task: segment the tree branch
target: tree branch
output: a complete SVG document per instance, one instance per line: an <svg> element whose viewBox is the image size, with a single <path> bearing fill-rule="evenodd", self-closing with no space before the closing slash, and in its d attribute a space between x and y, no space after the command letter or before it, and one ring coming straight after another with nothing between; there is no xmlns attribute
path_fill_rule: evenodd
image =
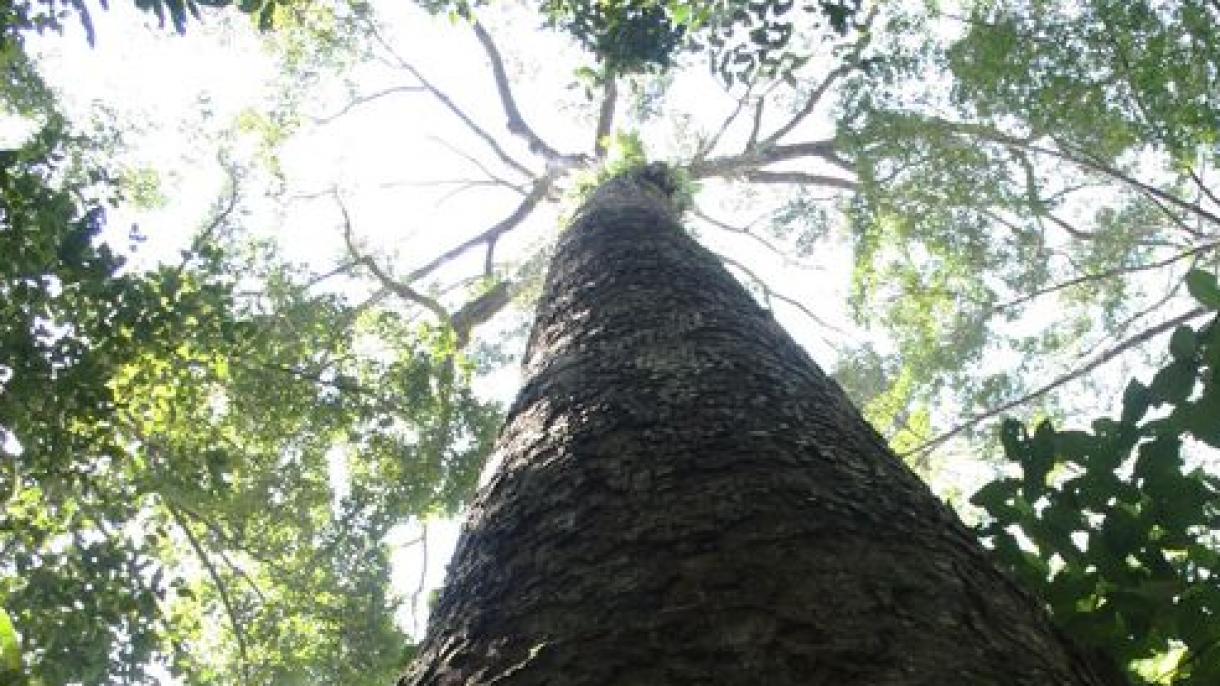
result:
<svg viewBox="0 0 1220 686"><path fill-rule="evenodd" d="M1196 203L1190 203L1167 192L1137 179L1124 172L1092 158L1083 151L1073 151L1063 142L1052 138L1058 149L1044 147L1034 144L1031 139L1009 135L985 125L953 121L937 117L930 117L927 121L944 126L946 130L1070 162L1110 178L1139 191L1149 197L1203 218L1220 227L1220 217Z"/></svg>
<svg viewBox="0 0 1220 686"><path fill-rule="evenodd" d="M544 176L536 180L531 191L508 217L472 238L438 256L426 264L410 272L405 279L407 283L411 283L429 274L443 264L455 258L468 250L488 241L496 239L513 229L523 221L546 196L551 187L552 177Z"/></svg>
<svg viewBox="0 0 1220 686"><path fill-rule="evenodd" d="M380 267L372 256L361 254L354 239L352 223L346 207L339 193L335 191L333 195L342 215L344 240L348 251L353 260L364 265L385 288L404 299L417 303L432 312L439 320L442 325L453 326L451 314L436 300L413 289L409 284L413 279L403 282L396 280Z"/></svg>
<svg viewBox="0 0 1220 686"><path fill-rule="evenodd" d="M1187 167L1188 173L1203 194L1215 205L1220 206L1220 197L1208 187L1202 178L1193 167Z"/></svg>
<svg viewBox="0 0 1220 686"><path fill-rule="evenodd" d="M740 98L737 98L735 107L726 117L713 135L705 141L701 142L694 156L694 161L701 161L716 148L727 129L735 122L749 99L755 85L752 80ZM761 101L758 106L761 107Z"/></svg>
<svg viewBox="0 0 1220 686"><path fill-rule="evenodd" d="M522 195L527 194L521 184L515 184L493 173L476 157L439 137L429 134L428 139L444 147L454 154L468 161L480 171L488 178Z"/></svg>
<svg viewBox="0 0 1220 686"><path fill-rule="evenodd" d="M1081 276L1040 289L1015 299L998 304L992 307L991 314L1020 305L1047 294L1085 283L1112 278L1131 273L1161 268L1178 261L1220 247L1220 241L1214 241L1209 243L1202 244L1191 249L1159 261L1128 267L1120 267Z"/></svg>
<svg viewBox="0 0 1220 686"><path fill-rule="evenodd" d="M427 524L421 521L421 534L417 542L421 544L420 577L416 588L411 597L411 604L413 636L419 638L418 615L418 607L419 601L425 589L426 575L428 563L428 543L427 539L428 529ZM413 541L411 545L416 544Z"/></svg>
<svg viewBox="0 0 1220 686"><path fill-rule="evenodd" d="M853 190L857 188L856 182L839 177L796 171L745 171L742 176L745 180L756 183L773 184L786 184L809 185Z"/></svg>
<svg viewBox="0 0 1220 686"><path fill-rule="evenodd" d="M234 632L235 639L238 645L244 682L250 683L250 667L247 644L243 627L238 617L227 588L215 567L179 511L169 502L165 500L165 506L186 537L188 542L208 573L219 594Z"/></svg>
<svg viewBox="0 0 1220 686"><path fill-rule="evenodd" d="M498 141L472 119L445 93L428 81L418 69L399 55L384 38L376 27L370 23L369 29L374 38L392 57L397 66L407 71L429 92L463 123L469 130L486 143L489 147L504 164L527 177L535 177L533 172L510 156L500 145Z"/></svg>
<svg viewBox="0 0 1220 686"><path fill-rule="evenodd" d="M827 322L816 315L802 303L791 297L774 292L767 283L751 270L741 263L729 257L717 253L717 257L727 265L739 270L763 289L765 295L768 299L773 298L789 305L798 310L816 324L826 329L846 337L847 333L841 329ZM835 347L829 340L823 337L824 342Z"/></svg>
<svg viewBox="0 0 1220 686"><path fill-rule="evenodd" d="M709 216L700 209L696 207L692 209L692 214L699 219L718 229L731 233L747 236L778 257L782 258L787 263L802 269L817 269L816 265L806 264L793 259L768 240L750 230L751 226L762 219L756 220L745 227L737 227Z"/></svg>
<svg viewBox="0 0 1220 686"><path fill-rule="evenodd" d="M607 68L605 76L605 82L602 102L594 136L594 155L599 160L605 159L608 147L607 143L613 127L617 97L617 89L616 80L612 72Z"/></svg>
<svg viewBox="0 0 1220 686"><path fill-rule="evenodd" d="M761 147L765 148L774 145L793 130L814 111L834 82L846 75L857 67L860 56L870 43L872 37L871 26L878 13L878 6L874 3L865 19L860 37L852 47L851 52L844 62L828 72L821 82L817 85L806 99L804 104L791 119L762 141Z"/></svg>
<svg viewBox="0 0 1220 686"><path fill-rule="evenodd" d="M527 142L530 151L543 157L547 162L549 167L567 169L584 164L586 160L583 155L562 155L540 138L528 124L517 107L501 55L490 34L478 20L472 19L471 24L477 38L489 57L497 89L506 118L509 132L522 138Z"/></svg>
<svg viewBox="0 0 1220 686"><path fill-rule="evenodd" d="M724 177L742 176L747 172L759 170L763 166L779 162L815 158L819 159L851 172L850 165L835 154L832 140L820 140L793 144L753 148L744 153L701 160L697 159L690 164L689 171L693 178ZM853 180L831 176L819 176L820 180L825 180L825 185L852 190L858 185Z"/></svg>
<svg viewBox="0 0 1220 686"><path fill-rule="evenodd" d="M1146 330L1125 340L1106 351L1090 362L1072 371L1061 375L1050 382L1022 396L970 417L967 421L933 438L921 445L903 454L903 457L927 451L934 448L966 430L1000 414L1038 398L1065 384L1089 373L1128 350L1193 319L1208 313L1205 308L1198 307Z"/></svg>
<svg viewBox="0 0 1220 686"><path fill-rule="evenodd" d="M426 90L423 86L406 84L391 87L356 97L350 101L341 109L333 114L314 118L314 123L320 125L326 125L357 107L389 95L402 92L418 92Z"/></svg>

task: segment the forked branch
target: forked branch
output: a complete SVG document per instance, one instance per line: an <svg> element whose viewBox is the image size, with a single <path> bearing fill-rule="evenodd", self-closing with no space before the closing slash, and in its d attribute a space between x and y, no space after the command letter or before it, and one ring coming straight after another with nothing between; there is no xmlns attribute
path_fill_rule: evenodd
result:
<svg viewBox="0 0 1220 686"><path fill-rule="evenodd" d="M470 117L445 93L423 76L422 72L399 54L381 34L375 26L370 24L369 29L372 36L392 59L393 63L410 74L426 90L462 122L467 128L487 145L505 165L528 177L535 177L534 173L507 153L495 138Z"/></svg>

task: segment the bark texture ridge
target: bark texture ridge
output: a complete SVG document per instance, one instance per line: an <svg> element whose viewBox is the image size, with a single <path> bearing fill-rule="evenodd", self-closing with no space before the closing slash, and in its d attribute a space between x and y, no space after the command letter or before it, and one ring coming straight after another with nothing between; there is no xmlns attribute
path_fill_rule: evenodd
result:
<svg viewBox="0 0 1220 686"><path fill-rule="evenodd" d="M715 257L692 240L651 182L625 179L598 190L559 242L525 359L527 379L496 445L501 467L474 502L426 639L402 686L915 685L1093 685L1105 683L1052 627L1036 602L998 572L960 521L887 448L834 383L724 269Z"/></svg>

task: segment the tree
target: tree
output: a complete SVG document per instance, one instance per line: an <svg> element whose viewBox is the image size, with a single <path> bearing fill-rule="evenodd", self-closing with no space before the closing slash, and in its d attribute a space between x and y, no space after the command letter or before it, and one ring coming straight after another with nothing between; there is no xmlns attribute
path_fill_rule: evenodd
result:
<svg viewBox="0 0 1220 686"><path fill-rule="evenodd" d="M30 138L0 156L0 466L0 683L25 685L149 683L159 666L192 683L385 683L401 669L410 639L394 616L407 599L391 597L386 533L402 523L456 510L468 497L499 416L499 407L472 397L472 364L456 360L452 335L367 303L355 305L321 288L338 273L315 274L293 266L242 233L243 170L232 162L223 196L179 256L147 269L126 259L142 250L139 230L123 236L107 225L107 211L131 198L122 167L106 156L113 148L72 129L23 51L31 21L6 24L0 106L34 123Z"/></svg>
<svg viewBox="0 0 1220 686"><path fill-rule="evenodd" d="M446 222L447 247L395 261L360 238L372 219L349 187L300 188L325 204L343 241L339 262L315 275L262 257L240 260L206 235L182 267L119 276L117 263L101 260L80 289L56 292L54 247L69 222L83 221L87 257L97 246L95 204L61 196L59 220L42 223L34 268L0 274L27 306L13 341L55 357L40 377L26 368L1 401L0 428L21 424L20 470L0 475L15 491L0 521L0 545L23 556L0 568L0 603L11 608L31 665L45 681L137 679L145 662L172 659L195 682L376 679L394 669L403 638L390 621L381 535L396 523L462 507L496 413L467 394L471 365L459 355L484 356L488 342L477 327L533 291L551 240L519 262L508 249L531 213L617 165L641 163L667 79L693 55L706 56L731 96L722 120L683 130L673 156L687 180L718 185L695 214L704 235L720 233L796 262L841 232L857 246L857 315L897 336L897 350L846 350L837 374L868 402L866 413L905 448L929 444L935 424L961 414L973 424L1051 392L1201 313L1169 311L1187 266L1215 267L1214 214L1205 161L1213 128L1211 6L1190 2L1178 13L1154 3L1079 2L1085 20L1023 3L991 3L954 21L970 28L952 39L906 16L907 3L883 3L859 17L860 3L725 2L556 0L544 3L545 19L594 52L576 75L587 96L578 111L590 121L575 143L539 121L537 103L514 97L512 42L495 25L497 6L440 2L491 68L486 81L508 135L406 52L414 47L383 30L364 2L242 2L282 48L296 94L326 92L319 73L380 64L387 82L341 89L350 97L325 111L344 115L413 92L444 108L471 136L445 141L479 173L451 187L493 189L513 199L511 211L464 237ZM1003 328L1010 314L1059 295L1080 310L1072 325L1020 338ZM756 195L760 188L795 190L752 222L726 220L707 206L731 190ZM92 431L80 450L40 444L42 389L51 387L69 438ZM1095 319L1124 340L1044 379ZM771 305L817 314L760 277L759 266L731 251L721 257ZM1116 193L1112 210L1070 220L1060 199L1078 192L1076 182ZM24 28L54 27L60 9L71 8L89 25L84 2L14 3ZM288 108L245 122L282 141L304 119L301 98L287 98ZM201 2L139 0L181 29ZM954 85L947 106L914 85L930 65ZM979 375L977 363L996 350L1020 355L1020 372ZM96 474L108 475L86 489L56 489L62 474ZM348 460L350 495L327 472L335 453ZM58 329L82 335L46 336L38 310L49 306ZM838 130L818 129L817 114L837 103ZM1132 173L1150 147L1159 168L1147 177ZM1150 78L1166 59L1173 67L1172 89ZM0 668L14 653L0 623ZM1148 296L1149 275L1167 277L1165 291ZM998 537L1001 558L1028 560ZM1052 164L1075 170L1068 182L1046 172ZM392 353L361 356L371 339ZM1047 600L1058 612L1074 604L1062 595ZM90 657L75 661L62 636ZM93 614L69 611L82 596ZM126 537L147 523L152 538ZM56 166L28 154L21 164ZM73 308L82 292L98 299Z"/></svg>
<svg viewBox="0 0 1220 686"><path fill-rule="evenodd" d="M902 435L906 450L927 450L1007 412L1096 412L1076 399L1122 390L1108 386L1096 369L1155 363L1155 339L1192 308L1182 285L1190 269L1217 270L1220 211L1216 196L1216 129L1220 114L1216 84L1220 55L1214 27L1220 19L1220 6L1202 1L1117 3L1101 0L1056 5L1009 0L970 4L958 10L891 5L875 40L871 73L847 80L838 142L856 165L859 184L850 209L857 262L853 297L857 319L892 336L897 350L880 364L896 382L882 394L903 397L911 406L937 407L942 416ZM1088 388L1094 393L1068 393L1067 388ZM874 417L889 424L894 411ZM883 397L892 407L907 404Z"/></svg>
<svg viewBox="0 0 1220 686"><path fill-rule="evenodd" d="M679 223L673 179L661 165L603 183L583 206L556 251L530 340L526 381L496 446L502 466L474 503L417 664L400 685L671 683L870 684L949 683L996 684L1104 684L1106 679L1054 629L1038 604L997 569L958 520L885 445L836 386Z"/></svg>

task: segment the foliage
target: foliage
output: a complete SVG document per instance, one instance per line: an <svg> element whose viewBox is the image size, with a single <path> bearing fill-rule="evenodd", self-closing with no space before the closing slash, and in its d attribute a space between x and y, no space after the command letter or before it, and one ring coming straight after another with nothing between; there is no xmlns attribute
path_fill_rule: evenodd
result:
<svg viewBox="0 0 1220 686"><path fill-rule="evenodd" d="M270 30L276 23L277 14L296 4L288 0L133 0L136 7L156 17L159 25L163 28L168 24L179 34L185 33L189 23L203 20L203 12L233 6L251 17L261 30ZM94 45L97 37L92 18L91 2L84 0L42 0L34 3L30 0L18 0L0 10L0 24L9 35L5 40L10 40L20 31L62 31L66 21L74 19L80 23L90 45ZM98 0L97 6L104 10L108 7L107 0Z"/></svg>
<svg viewBox="0 0 1220 686"><path fill-rule="evenodd" d="M685 26L674 19L666 6L653 0L627 0L623 2L610 3L584 0L546 0L541 7L549 25L561 28L572 35L614 73L636 73L651 70L662 70L670 66L673 56L684 42Z"/></svg>
<svg viewBox="0 0 1220 686"><path fill-rule="evenodd" d="M729 83L786 74L808 60L803 46L791 45L797 32L846 35L859 27L854 23L863 6L859 0L820 0L815 4L798 4L793 0L625 0L614 2L595 0L544 0L539 8L547 26L565 31L602 63L609 73L623 75L662 72L672 67L683 52L706 51L712 69ZM469 17L488 0L419 0L422 5L434 13L448 12L451 17Z"/></svg>
<svg viewBox="0 0 1220 686"><path fill-rule="evenodd" d="M121 201L117 176L93 162L92 143L70 132L38 81L7 83L6 103L43 123L20 148L0 151L0 254L0 457L0 605L15 631L0 626L0 668L20 663L19 685L147 683L151 666L161 662L193 683L386 683L402 665L407 638L393 621L399 599L388 596L389 564L383 538L396 525L454 511L470 495L500 412L471 395L469 364L457 360L451 334L421 325L401 313L317 291L318 277L278 261L268 246L247 245L232 223L236 186L179 261L147 271L132 270L105 228L106 208Z"/></svg>
<svg viewBox="0 0 1220 686"><path fill-rule="evenodd" d="M1089 431L1056 429L1050 421L1043 421L1031 435L1015 420L1007 420L1000 431L1007 459L1020 467L1021 476L996 480L976 492L971 501L986 510L989 519L978 532L990 541L1000 562L1048 604L1056 620L1071 636L1102 650L1124 665L1170 653L1170 664L1155 663L1158 674L1134 674L1139 678L1179 684L1212 684L1220 680L1220 626L1215 619L1220 610L1220 544L1214 525L1220 515L1220 479L1199 466L1200 444L1220 449L1220 319L1197 328L1178 327L1169 344L1171 361L1146 384L1132 379L1124 393L1121 417L1096 419ZM1191 293L1211 311L1220 310L1220 293L1215 276L1196 270L1190 278Z"/></svg>
<svg viewBox="0 0 1220 686"><path fill-rule="evenodd" d="M897 338L897 366L920 380L910 402L947 405L964 418L986 416L986 410L1024 399L1042 399L1051 413L1057 411L1055 398L1030 382L1065 375L1064 366L1107 356L1109 347L1136 346L1182 299L1184 277L1189 268L1216 265L1220 216L1214 191L1220 50L1215 38L1216 8L1205 3L1119 3L1097 0L1066 6L1019 2L978 3L959 15L890 7L860 73L849 80L840 100L838 143L855 164L860 185L848 211L857 255L852 300L856 320ZM975 373L1001 359L1010 371L987 377ZM1050 331L1033 324L1052 310L1059 324Z"/></svg>

